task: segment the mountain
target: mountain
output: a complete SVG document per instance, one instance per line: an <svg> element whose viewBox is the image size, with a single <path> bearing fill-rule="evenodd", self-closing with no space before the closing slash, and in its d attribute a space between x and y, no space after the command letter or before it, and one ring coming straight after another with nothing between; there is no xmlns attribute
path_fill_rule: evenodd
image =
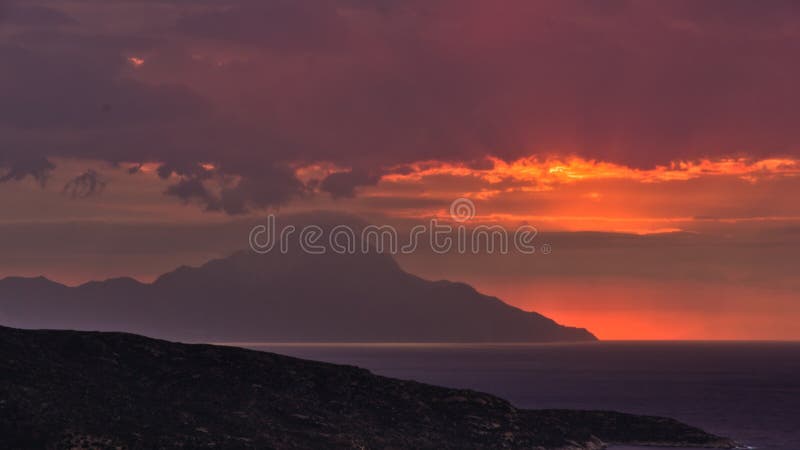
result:
<svg viewBox="0 0 800 450"><path fill-rule="evenodd" d="M391 256L380 254L343 255L332 253L312 255L301 252L260 254L240 252L223 259L213 260L199 267L180 267L147 285L126 277L69 287L41 278L7 278L0 281L0 323L23 328L57 328L134 332L158 337L189 341L346 341L515 342L578 341L595 340L594 336L584 329L565 327L537 313L526 312L478 292L467 284L444 281L428 281L403 271Z"/></svg>
<svg viewBox="0 0 800 450"><path fill-rule="evenodd" d="M286 449L317 448L409 448L476 449L481 448L600 449L605 443L652 444L733 448L733 442L670 419L599 411L521 410L491 395L381 377L359 368L322 363L231 347L178 344L122 333L59 331L29 331L0 327L0 448L27 449L62 448L85 449L219 448L226 449L263 448Z"/></svg>

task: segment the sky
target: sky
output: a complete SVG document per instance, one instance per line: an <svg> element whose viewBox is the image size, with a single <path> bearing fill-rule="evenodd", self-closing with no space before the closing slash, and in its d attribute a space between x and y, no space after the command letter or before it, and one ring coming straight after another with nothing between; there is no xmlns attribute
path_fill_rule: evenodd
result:
<svg viewBox="0 0 800 450"><path fill-rule="evenodd" d="M397 257L404 269L424 277L462 280L523 309L538 311L568 325L586 327L605 339L800 339L800 262L800 135L797 131L800 99L800 5L791 1L522 1L444 0L440 1L82 0L0 0L0 275L45 276L69 284L126 275L147 281L182 264L198 264L246 246L248 229L267 215L331 210L406 228L434 217L446 221L452 200L468 197L477 209L471 224L535 225L539 241L553 249L547 255L437 255L422 251Z"/></svg>

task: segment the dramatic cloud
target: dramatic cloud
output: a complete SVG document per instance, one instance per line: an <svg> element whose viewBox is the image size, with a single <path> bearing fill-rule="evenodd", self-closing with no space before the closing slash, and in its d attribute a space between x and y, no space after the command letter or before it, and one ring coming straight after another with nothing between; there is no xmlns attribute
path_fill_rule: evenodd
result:
<svg viewBox="0 0 800 450"><path fill-rule="evenodd" d="M6 251L2 273L53 274L73 281L128 273L149 279L183 262L199 263L245 244L248 219L279 208L283 214L333 208L406 228L431 218L447 221L452 200L470 197L478 211L471 224L534 225L555 249L548 259L457 258L416 253L401 261L418 274L466 280L516 303L595 330L623 330L628 338L647 335L645 328L671 328L685 318L671 315L676 306L721 319L717 327L745 337L797 336L797 265L800 177L800 88L800 3L795 1L713 0L504 1L470 0L320 0L313 3L287 0L0 0L0 241ZM634 309L641 320L650 308L657 313L633 332L619 320ZM695 320L699 329L668 337L716 337ZM777 310L783 332L771 334ZM575 300L573 305L558 306L562 298Z"/></svg>
<svg viewBox="0 0 800 450"><path fill-rule="evenodd" d="M371 174L363 170L353 170L345 172L338 172L328 175L321 183L320 187L322 191L330 193L333 198L348 197L354 197L356 188L362 186L373 186L377 184L381 177L375 174Z"/></svg>
<svg viewBox="0 0 800 450"><path fill-rule="evenodd" d="M60 26L73 24L76 22L71 17L63 12L53 8L37 5L33 5L3 0L0 3L0 24L30 26Z"/></svg>
<svg viewBox="0 0 800 450"><path fill-rule="evenodd" d="M100 193L106 187L107 182L100 173L92 169L90 169L74 178L65 184L62 192L74 198L85 198Z"/></svg>
<svg viewBox="0 0 800 450"><path fill-rule="evenodd" d="M41 1L3 1L0 18L6 26L0 34L0 151L5 159L71 157L135 163L161 163L186 179L167 192L185 199L187 189L209 209L233 212L283 205L311 189L285 168L322 161L353 170L324 179L319 187L337 197L348 197L376 182L375 176L418 161L473 164L492 156L507 163L521 158L576 157L644 169L677 161L800 157L797 133L800 65L796 56L800 42L800 19L795 2L693 1L658 2L512 1L500 5L479 0L366 2L347 0L314 2L237 0L226 2L155 0L147 2ZM213 176L196 180L192 167L213 164ZM22 172L7 172L4 179L19 179ZM198 183L210 191L202 195Z"/></svg>
<svg viewBox="0 0 800 450"><path fill-rule="evenodd" d="M49 174L56 166L47 159L42 157L26 157L22 156L14 158L0 154L0 169L5 169L5 173L0 176L0 183L4 183L10 181L19 181L24 179L30 177L37 181L40 185L44 185L47 180Z"/></svg>

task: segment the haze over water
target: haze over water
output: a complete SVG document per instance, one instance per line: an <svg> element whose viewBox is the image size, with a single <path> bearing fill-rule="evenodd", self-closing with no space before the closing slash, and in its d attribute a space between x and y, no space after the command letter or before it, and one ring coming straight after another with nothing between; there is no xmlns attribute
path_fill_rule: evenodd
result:
<svg viewBox="0 0 800 450"><path fill-rule="evenodd" d="M305 358L364 367L378 374L447 386L485 391L507 399L517 406L527 408L603 409L672 417L760 449L777 450L798 450L800 442L800 342L656 342L606 341L594 343L568 344L442 344L426 345L404 344L247 344L251 348Z"/></svg>

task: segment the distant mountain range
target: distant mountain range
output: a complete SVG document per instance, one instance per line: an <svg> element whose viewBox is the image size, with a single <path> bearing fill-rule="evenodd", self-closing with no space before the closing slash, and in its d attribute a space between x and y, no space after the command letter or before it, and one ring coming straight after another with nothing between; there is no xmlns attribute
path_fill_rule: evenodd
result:
<svg viewBox="0 0 800 450"><path fill-rule="evenodd" d="M586 329L565 327L537 313L523 311L477 291L467 284L444 281L428 281L403 271L391 256L378 254L341 255L337 254L311 255L302 253L257 255L249 252L240 252L223 259L213 260L199 267L181 267L146 285L128 277L68 287L43 278L6 278L0 281L0 324L23 328L50 328L131 332L184 341L251 341L478 342L539 342L596 340Z"/></svg>

